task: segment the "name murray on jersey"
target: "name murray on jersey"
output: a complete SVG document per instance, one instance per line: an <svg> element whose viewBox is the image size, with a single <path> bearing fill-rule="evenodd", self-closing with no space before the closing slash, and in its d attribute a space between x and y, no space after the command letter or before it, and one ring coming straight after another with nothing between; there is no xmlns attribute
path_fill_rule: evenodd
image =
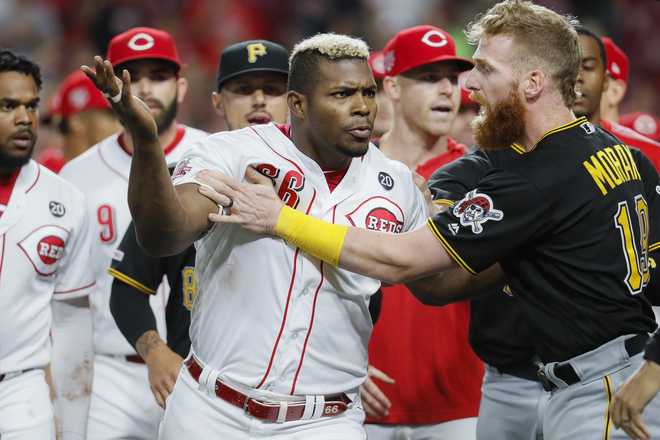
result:
<svg viewBox="0 0 660 440"><path fill-rule="evenodd" d="M591 155L589 160L584 160L583 165L603 195L604 196L611 190L626 182L634 180L642 180L633 158L628 146L624 144L619 144L600 149L595 154Z"/></svg>

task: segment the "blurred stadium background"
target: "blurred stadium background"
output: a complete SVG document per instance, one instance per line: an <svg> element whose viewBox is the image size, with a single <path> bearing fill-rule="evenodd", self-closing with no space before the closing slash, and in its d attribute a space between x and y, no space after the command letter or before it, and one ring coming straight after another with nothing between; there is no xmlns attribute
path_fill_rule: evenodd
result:
<svg viewBox="0 0 660 440"><path fill-rule="evenodd" d="M210 92L214 90L218 56L224 47L236 41L254 38L264 38L279 42L290 48L303 37L328 30L363 37L373 49L380 49L390 36L402 28L417 24L432 24L440 26L453 34L462 55L469 56L473 49L465 44L462 30L475 14L493 4L494 0L0 0L0 46L12 48L30 56L42 66L44 78L43 102L47 103L62 78L82 64L89 63L94 54L104 54L110 37L131 27L143 25L165 29L175 37L181 55L187 66L184 74L192 84L185 105L180 110L180 121L202 129L216 131L224 128L210 104ZM631 67L629 91L622 107L623 113L640 110L660 115L660 31L660 0L538 0L537 3L577 16L584 24L601 34L609 36L629 55ZM45 126L41 131L38 149L57 145L57 134ZM44 103L42 113L48 108Z"/></svg>

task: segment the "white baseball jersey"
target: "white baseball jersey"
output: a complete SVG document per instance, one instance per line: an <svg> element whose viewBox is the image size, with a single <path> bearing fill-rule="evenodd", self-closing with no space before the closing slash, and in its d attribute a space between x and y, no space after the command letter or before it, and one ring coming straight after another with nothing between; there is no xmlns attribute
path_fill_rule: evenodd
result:
<svg viewBox="0 0 660 440"><path fill-rule="evenodd" d="M95 231L91 259L86 263L95 276L97 283L90 295L90 303L93 320L95 353L111 355L128 355L136 353L117 327L109 307L111 288L113 279L107 272L112 259L131 220L127 199L131 157L120 144L119 135L115 134L97 144L65 165L60 174L86 194L88 214ZM193 128L180 126L176 139L165 151L168 162L174 163L190 148L198 141L206 137L207 133ZM162 336L164 336L164 315L161 297L153 296L150 300Z"/></svg>
<svg viewBox="0 0 660 440"><path fill-rule="evenodd" d="M50 361L51 299L68 299L87 295L94 285L94 275L87 264L89 260L92 233L84 208L84 196L72 185L34 161L30 161L21 168L7 205L0 218L0 374L27 369L45 367Z"/></svg>
<svg viewBox="0 0 660 440"><path fill-rule="evenodd" d="M234 225L217 224L196 243L197 255L196 263L198 294L192 310L191 335L193 351L202 362L219 372L219 377L237 386L258 389L255 395L290 394L325 394L355 389L365 380L367 367L367 344L372 328L368 306L370 297L381 286L379 281L336 268L304 254L281 239L252 233ZM288 137L274 123L211 135L194 151L189 151L178 164L173 176L175 185L194 182L196 173L204 169L216 170L242 180L248 165L255 165L263 173L274 179L279 197L289 206L330 222L396 233L410 230L425 222L426 209L423 197L414 184L411 173L405 165L387 158L372 144L364 157L354 159L339 185L331 192L318 164L298 150Z"/></svg>

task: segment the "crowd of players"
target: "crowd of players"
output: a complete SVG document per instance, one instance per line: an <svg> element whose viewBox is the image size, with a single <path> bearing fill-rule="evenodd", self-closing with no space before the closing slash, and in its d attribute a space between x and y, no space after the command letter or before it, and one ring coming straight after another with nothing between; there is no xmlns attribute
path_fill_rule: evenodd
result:
<svg viewBox="0 0 660 440"><path fill-rule="evenodd" d="M143 438L161 438L201 437L362 438L364 413L369 439L531 439L544 432L541 409L556 390L538 373L540 361L517 300L507 283L489 286L480 298L432 307L420 303L410 285L387 285L329 268L280 241L257 241L234 230L219 242L214 236L222 228L206 219L206 209L218 207L207 197L189 210L197 216L189 239L159 240L130 222L136 205L148 205L159 198L144 196L137 202L129 188L158 173L149 161L154 152L135 148L149 138L134 116L141 109L141 122L153 119L156 144L178 187L199 186L195 175L205 161L239 179L249 163L273 181L286 204L325 218L317 204L338 204L328 212L333 222L342 199L362 194L366 205L339 208L353 226L399 233L422 225L435 207L463 198L440 172L431 181L431 195L425 183L438 169L478 149L469 125L480 109L461 86L461 77L475 65L457 56L452 36L436 26L418 26L398 32L381 51L368 54L362 42L345 36L323 35L302 41L292 52L265 39L240 42L223 50L211 103L232 133L212 136L177 122L177 112L189 86L174 40L166 31L137 27L113 38L105 57L83 72L73 72L61 85L52 113L65 139L64 156L43 158L64 180L30 159L37 133L40 75L38 66L6 49L0 53L1 156L0 173L0 304L4 314L0 330L0 437L6 439L80 438L98 439ZM581 56L574 112L645 154L657 170L660 165L657 119L647 114L618 115L618 107L625 95L629 68L625 54L613 41L577 26ZM611 416L634 438L646 438L636 418L658 389L658 349L649 344L643 373L623 388ZM320 148L357 148L370 139L380 150L366 152L364 168L348 165ZM636 291L649 303L660 303L651 268L646 269ZM223 265L217 275L196 272L194 239L204 266ZM164 219L162 237L171 229L187 230L193 214L184 220ZM656 192L657 177L640 158L636 166ZM654 234L643 238L646 256L658 248ZM647 338L636 338L629 353L632 358L643 350ZM613 436L606 406L602 407L604 434ZM170 256L152 257L142 249L136 236L144 246ZM277 161L291 162L301 173L287 172ZM355 109L343 105L358 94L362 103ZM359 180L373 171L379 176L373 183ZM359 117L368 122L346 127L347 120ZM146 105L128 106L132 94ZM602 183L623 176L616 169ZM262 141L271 156L252 146ZM369 206L372 196L389 202ZM193 303L198 317L190 328ZM195 303L199 290L204 290L203 302ZM178 385L178 400L168 399Z"/></svg>

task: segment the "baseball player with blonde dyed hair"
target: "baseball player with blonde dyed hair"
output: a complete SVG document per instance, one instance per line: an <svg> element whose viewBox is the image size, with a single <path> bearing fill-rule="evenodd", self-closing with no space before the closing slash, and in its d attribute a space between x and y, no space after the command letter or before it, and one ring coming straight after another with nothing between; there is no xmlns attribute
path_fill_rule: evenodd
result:
<svg viewBox="0 0 660 440"><path fill-rule="evenodd" d="M271 179L281 200L291 208L323 218L329 222L394 233L409 231L422 224L426 214L425 201L406 165L388 159L370 142L376 110L376 86L367 62L368 48L363 41L342 35L322 34L300 42L291 54L287 97L291 126L267 124L211 135L183 157L175 169L172 186L150 113L126 90L131 76L123 71L121 82L105 64L96 63L98 88L115 98L113 106L135 141L134 165L144 172L130 176L129 201L140 242L150 254L175 254L195 241L197 251L198 295L192 310L191 333L192 350L169 398L161 429L162 439L211 438L246 439L255 434L268 438L365 439L364 414L357 391L367 374L367 344L372 328L368 301L381 284L376 280L333 268L301 252L297 247L231 226L210 227L209 216L218 213L219 206L204 195L206 187L197 180L217 170L241 180L248 168Z"/></svg>

